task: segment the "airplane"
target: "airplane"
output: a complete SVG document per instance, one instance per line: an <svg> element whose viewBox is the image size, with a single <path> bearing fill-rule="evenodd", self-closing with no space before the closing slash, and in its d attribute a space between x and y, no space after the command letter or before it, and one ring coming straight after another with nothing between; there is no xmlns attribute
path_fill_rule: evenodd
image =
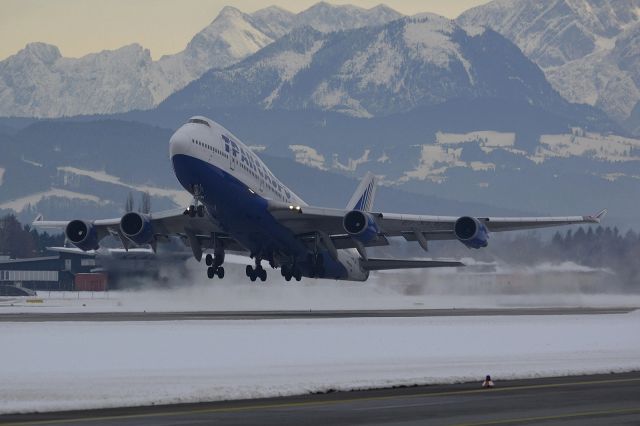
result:
<svg viewBox="0 0 640 426"><path fill-rule="evenodd" d="M458 261L425 259L419 260L370 258L366 248L388 245L390 237L401 237L410 242L416 242L427 252L429 240L457 240L469 248L478 249L487 246L490 233L585 223L599 223L606 213L606 209L594 215L555 217L505 217L437 216L377 212L373 207L376 190L376 177L369 172L364 176L345 209L326 208L308 205L274 175L254 152L223 126L203 116L193 116L173 134L169 142L170 157L174 173L179 182L194 198L187 208L146 214L129 211L120 218L96 220L45 221L40 215L33 223L34 227L64 227L66 239L81 250L98 250L101 239L109 235L119 238L125 250L132 246L149 245L155 250L157 243L177 235L189 246L195 259L200 262L204 253L208 278L224 278L225 253L241 253L252 257L254 265L246 265L246 275L253 281L266 281L267 273L261 262L266 261L274 269L279 268L284 279L300 281L303 277L358 281L366 281L371 271L396 269L464 266Z"/></svg>

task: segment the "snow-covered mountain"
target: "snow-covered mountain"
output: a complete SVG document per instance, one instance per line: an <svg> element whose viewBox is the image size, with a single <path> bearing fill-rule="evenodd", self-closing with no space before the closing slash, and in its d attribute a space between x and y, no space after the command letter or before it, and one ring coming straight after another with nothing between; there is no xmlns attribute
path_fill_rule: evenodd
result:
<svg viewBox="0 0 640 426"><path fill-rule="evenodd" d="M321 32L327 32L359 28L369 26L381 25L400 18L404 16L387 6L381 4L370 9L365 9L350 5L337 6L325 2L321 2L296 15L293 23L293 27L309 26Z"/></svg>
<svg viewBox="0 0 640 426"><path fill-rule="evenodd" d="M420 106L435 105L458 99L477 99L484 98L516 100L557 113L572 115L576 110L551 87L538 67L525 57L515 45L494 31L482 29L467 33L453 21L437 15L428 14L393 21L385 25L331 33L322 33L309 27L298 28L240 63L222 70L212 70L163 102L161 108L179 110L222 107L259 105L266 109L304 110L311 109L340 112L359 117L371 117L407 111ZM598 112L583 110L582 115L594 114L597 122Z"/></svg>
<svg viewBox="0 0 640 426"><path fill-rule="evenodd" d="M640 0L495 0L487 4L466 11L457 19L462 26L488 26L511 40L521 48L524 53L542 68L554 88L570 101L592 105L604 110L612 117L620 121L628 117L640 98L640 68L636 59L640 56Z"/></svg>
<svg viewBox="0 0 640 426"><path fill-rule="evenodd" d="M62 57L57 47L41 43L31 43L19 52L0 63L0 116L56 116L75 115L87 112L120 112L125 104L128 109L143 108L153 104L154 96L149 87L148 73L153 64L149 51L136 44L127 46L116 50L87 55L79 59Z"/></svg>
<svg viewBox="0 0 640 426"><path fill-rule="evenodd" d="M248 15L230 6L223 8L213 22L195 35L182 52L164 56L157 61L153 61L148 50L137 44L110 51L106 50L79 58L63 58L57 47L43 43L31 43L16 54L0 62L0 116L58 117L85 114L104 114L151 108L210 69L229 66L256 52L297 26L309 25L324 31L331 31L383 23L398 18L400 14L382 5L368 10L349 6L336 6L320 3L296 15L276 7L269 7Z"/></svg>

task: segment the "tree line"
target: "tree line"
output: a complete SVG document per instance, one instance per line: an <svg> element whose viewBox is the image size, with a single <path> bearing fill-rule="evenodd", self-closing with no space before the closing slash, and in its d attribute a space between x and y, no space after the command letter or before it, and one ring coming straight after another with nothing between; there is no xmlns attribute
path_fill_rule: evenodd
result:
<svg viewBox="0 0 640 426"><path fill-rule="evenodd" d="M491 234L488 248L480 250L468 249L457 241L443 242L434 242L433 255L437 257L472 258L479 261L490 262L499 262L516 266L528 266L543 263L556 263L571 262L588 267L609 269L625 287L640 290L640 234L632 229L621 233L617 227L581 227L555 232L551 238L542 236L539 232L533 231L514 234Z"/></svg>
<svg viewBox="0 0 640 426"><path fill-rule="evenodd" d="M50 234L46 232L40 232L27 225L22 225L13 214L8 214L0 218L0 256L8 256L11 258L25 258L41 256L46 253L46 247L57 246L63 246L65 238L63 234Z"/></svg>

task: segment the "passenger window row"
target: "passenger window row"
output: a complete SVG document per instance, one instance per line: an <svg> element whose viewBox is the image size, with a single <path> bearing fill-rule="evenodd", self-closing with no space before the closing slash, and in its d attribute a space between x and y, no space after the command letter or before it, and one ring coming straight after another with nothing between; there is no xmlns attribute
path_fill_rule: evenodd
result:
<svg viewBox="0 0 640 426"><path fill-rule="evenodd" d="M228 154L227 154L220 150L214 147L197 140L193 139L192 138L192 143L203 147L204 148L214 152L215 153L225 158L228 158Z"/></svg>

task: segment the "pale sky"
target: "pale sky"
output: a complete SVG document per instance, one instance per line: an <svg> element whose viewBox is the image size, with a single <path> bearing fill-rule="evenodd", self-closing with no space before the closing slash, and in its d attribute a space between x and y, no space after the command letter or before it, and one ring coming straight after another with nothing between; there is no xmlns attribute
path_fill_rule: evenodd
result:
<svg viewBox="0 0 640 426"><path fill-rule="evenodd" d="M154 59L183 50L191 38L214 19L222 8L227 5L233 6L244 12L251 12L274 4L295 13L314 5L318 0L118 0L0 0L0 60L17 52L30 42L41 41L58 46L63 56L76 57L106 49L114 49L136 42L149 49ZM367 8L383 3L400 12L407 15L423 12L431 12L454 18L466 9L490 1L484 0L328 0L335 4L352 4Z"/></svg>

